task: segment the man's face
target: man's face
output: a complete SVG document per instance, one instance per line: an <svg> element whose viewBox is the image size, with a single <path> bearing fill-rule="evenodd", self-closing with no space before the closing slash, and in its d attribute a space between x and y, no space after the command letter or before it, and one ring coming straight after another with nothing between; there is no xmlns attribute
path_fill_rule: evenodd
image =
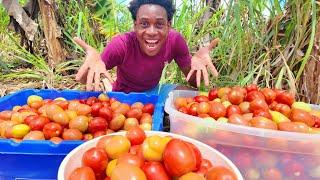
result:
<svg viewBox="0 0 320 180"><path fill-rule="evenodd" d="M169 30L171 25L167 18L167 12L163 7L159 5L150 4L146 4L139 7L136 18L136 20L134 23L134 29L137 35L137 39L138 39L141 50L148 56L154 56L158 54L166 40Z"/></svg>

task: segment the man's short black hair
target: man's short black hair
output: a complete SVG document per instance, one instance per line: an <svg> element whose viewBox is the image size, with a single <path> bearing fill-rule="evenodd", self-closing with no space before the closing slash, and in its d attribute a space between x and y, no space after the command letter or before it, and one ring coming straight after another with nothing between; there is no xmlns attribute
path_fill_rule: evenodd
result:
<svg viewBox="0 0 320 180"><path fill-rule="evenodd" d="M133 19L135 22L136 18L137 12L141 5L148 4L154 4L162 6L166 10L167 14L168 21L171 21L174 13L175 13L175 8L173 4L172 0L132 0L128 8L131 13Z"/></svg>

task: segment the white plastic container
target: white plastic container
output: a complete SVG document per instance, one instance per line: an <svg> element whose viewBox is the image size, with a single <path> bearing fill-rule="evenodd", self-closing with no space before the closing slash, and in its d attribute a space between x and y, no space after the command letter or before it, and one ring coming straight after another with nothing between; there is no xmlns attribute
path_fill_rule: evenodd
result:
<svg viewBox="0 0 320 180"><path fill-rule="evenodd" d="M184 136L171 133L162 132L154 131L146 131L147 136L155 135L166 136L170 136L190 142L199 148L203 157L211 161L213 165L221 165L230 168L236 175L238 180L244 180L240 172L236 166L226 157L223 154L207 145L198 141ZM61 164L59 168L58 175L58 180L67 180L73 170L74 170L82 165L82 157L85 152L96 145L100 138L105 137L102 136L86 142L74 149L65 157ZM125 135L125 132L119 132L108 135L104 136L121 135Z"/></svg>
<svg viewBox="0 0 320 180"><path fill-rule="evenodd" d="M212 120L205 120L201 118L185 114L176 110L173 103L177 97L193 97L200 94L196 91L176 90L169 93L165 106L165 111L169 114L170 122L170 132L187 136L201 141L219 150L234 162L240 170L245 179L264 179L265 175L276 169L284 179L320 179L320 134L308 134L289 132L271 130L237 125L228 123L217 122ZM316 105L314 108L318 108Z"/></svg>

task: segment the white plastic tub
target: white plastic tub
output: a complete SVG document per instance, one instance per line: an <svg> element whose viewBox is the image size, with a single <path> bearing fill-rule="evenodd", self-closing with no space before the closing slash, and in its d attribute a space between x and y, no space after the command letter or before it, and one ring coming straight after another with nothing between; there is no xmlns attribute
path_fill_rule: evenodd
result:
<svg viewBox="0 0 320 180"><path fill-rule="evenodd" d="M221 165L230 168L236 175L238 180L243 180L243 176L242 178L240 171L238 169L228 158L218 151L207 145L198 141L184 136L171 133L152 131L146 131L147 136L155 135L166 136L171 136L175 138L181 139L191 143L198 147L201 152L202 156L212 162L213 166L217 165ZM100 138L104 137L105 136L101 136L101 137L88 141L71 151L64 159L61 164L59 168L58 175L58 180L66 180L70 176L71 172L77 168L77 167L81 167L82 155L83 157L84 152L93 147L96 146L96 145ZM119 135L125 135L125 132L119 132L108 135L104 135L106 136Z"/></svg>
<svg viewBox="0 0 320 180"><path fill-rule="evenodd" d="M320 179L320 134L308 134L289 132L278 131L251 127L242 126L228 123L222 123L211 120L205 120L201 118L182 113L175 109L173 102L177 97L193 97L199 94L197 91L176 90L170 93L165 105L165 111L169 114L170 122L170 132L187 136L201 141L219 150L234 162L239 168L245 179L263 179L265 173L273 168L281 172L282 177L286 177L286 179ZM316 105L314 108L318 108Z"/></svg>

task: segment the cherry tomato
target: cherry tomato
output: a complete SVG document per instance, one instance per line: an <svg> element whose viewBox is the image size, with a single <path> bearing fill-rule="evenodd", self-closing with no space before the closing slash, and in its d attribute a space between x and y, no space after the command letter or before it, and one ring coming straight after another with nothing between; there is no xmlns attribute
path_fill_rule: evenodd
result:
<svg viewBox="0 0 320 180"><path fill-rule="evenodd" d="M259 91L262 92L265 97L266 102L269 104L270 104L274 101L276 97L276 93L271 89L268 88L264 88Z"/></svg>
<svg viewBox="0 0 320 180"><path fill-rule="evenodd" d="M62 131L62 126L60 124L52 122L45 124L43 128L43 132L45 136L46 139L51 139L53 137L57 137L61 135Z"/></svg>
<svg viewBox="0 0 320 180"><path fill-rule="evenodd" d="M137 155L136 155L129 153L124 153L126 154L122 154L119 158L118 157L117 164L125 163L133 165L138 167L142 167L142 166L144 163L144 159L140 157Z"/></svg>
<svg viewBox="0 0 320 180"><path fill-rule="evenodd" d="M142 170L143 170L148 180L168 180L170 179L162 163L155 161L151 161L149 162L145 162L143 166L142 165Z"/></svg>
<svg viewBox="0 0 320 180"><path fill-rule="evenodd" d="M83 155L82 160L83 165L86 166L91 167L94 172L100 174L98 173L102 173L106 169L108 162L108 158L107 154L103 149L94 147L85 152Z"/></svg>
<svg viewBox="0 0 320 180"><path fill-rule="evenodd" d="M235 174L229 169L225 167L219 166L218 166L211 168L206 174L206 176L205 174L206 179L210 179L225 180L237 180L237 178Z"/></svg>
<svg viewBox="0 0 320 180"><path fill-rule="evenodd" d="M76 168L74 171L73 170L69 178L67 179L70 180L96 180L94 172L90 167L85 166L83 167Z"/></svg>
<svg viewBox="0 0 320 180"><path fill-rule="evenodd" d="M255 84L250 84L246 86L246 89L248 93L252 91L257 91L258 90L258 86Z"/></svg>
<svg viewBox="0 0 320 180"><path fill-rule="evenodd" d="M212 89L211 89L208 94L208 98L210 102L211 101L217 98L218 98L218 89L216 88Z"/></svg>
<svg viewBox="0 0 320 180"><path fill-rule="evenodd" d="M284 92L286 91L282 92L276 95L276 99L275 100L279 103L287 104L287 105L291 106L293 103L295 99L294 100L294 95L292 93L286 92Z"/></svg>
<svg viewBox="0 0 320 180"><path fill-rule="evenodd" d="M250 102L250 111L253 112L256 110L266 110L266 112L269 108L268 105L265 101L265 100L259 98L257 99L256 99Z"/></svg>
<svg viewBox="0 0 320 180"><path fill-rule="evenodd" d="M240 107L236 105L231 105L227 107L226 111L227 117L229 117L233 114L242 114L241 111Z"/></svg>
<svg viewBox="0 0 320 180"><path fill-rule="evenodd" d="M107 120L101 117L95 117L89 122L88 126L88 130L90 133L94 133L98 131L105 131L107 129L108 125L107 121L105 121Z"/></svg>
<svg viewBox="0 0 320 180"><path fill-rule="evenodd" d="M152 114L154 113L154 105L152 103L148 103L146 104L145 104L142 110L143 113L147 113Z"/></svg>
<svg viewBox="0 0 320 180"><path fill-rule="evenodd" d="M194 97L194 101L199 103L202 102L208 102L209 100L207 96L201 95L196 96Z"/></svg>
<svg viewBox="0 0 320 180"><path fill-rule="evenodd" d="M272 119L272 117L269 111L265 110L257 109L259 110L254 110L253 113L253 117L260 117L258 116L264 117L270 119Z"/></svg>
<svg viewBox="0 0 320 180"><path fill-rule="evenodd" d="M132 146L133 145L138 145L142 144L146 137L146 134L145 133L141 128L137 127L133 127L128 130L130 131L127 131L126 136L129 140Z"/></svg>
<svg viewBox="0 0 320 180"><path fill-rule="evenodd" d="M174 100L174 104L177 109L180 109L182 107L186 107L188 103L187 102L186 98L182 97L178 97Z"/></svg>
<svg viewBox="0 0 320 180"><path fill-rule="evenodd" d="M220 117L224 117L226 114L226 109L224 105L218 102L210 102L210 109L208 114L215 119L218 119Z"/></svg>
<svg viewBox="0 0 320 180"><path fill-rule="evenodd" d="M142 170L138 167L130 164L122 163L123 164L118 164L114 169L111 175L111 179L114 180L147 180L146 176Z"/></svg>
<svg viewBox="0 0 320 180"><path fill-rule="evenodd" d="M258 98L265 100L265 96L263 95L264 94L258 91L251 91L249 92L248 93L245 99L246 101L250 102L256 99L260 99Z"/></svg>
<svg viewBox="0 0 320 180"><path fill-rule="evenodd" d="M232 89L228 94L228 99L232 104L239 105L242 101L243 103L244 97L243 91L242 93L241 91L234 89Z"/></svg>
<svg viewBox="0 0 320 180"><path fill-rule="evenodd" d="M193 151L188 144L183 141L179 139L171 139L167 144L163 154L163 162L168 173L173 176L182 176L182 175L191 171L195 170L197 165L197 161Z"/></svg>

